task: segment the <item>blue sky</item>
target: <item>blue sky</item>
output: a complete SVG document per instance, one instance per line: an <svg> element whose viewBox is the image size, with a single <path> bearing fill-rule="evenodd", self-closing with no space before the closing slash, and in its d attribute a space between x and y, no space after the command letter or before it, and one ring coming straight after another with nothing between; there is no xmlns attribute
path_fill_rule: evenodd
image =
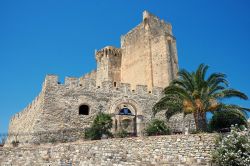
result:
<svg viewBox="0 0 250 166"><path fill-rule="evenodd" d="M195 70L200 63L206 63L211 67L209 72L215 72L217 71L226 73L231 87L241 90L250 96L250 5L250 1L246 0L237 1L237 0L163 0L151 1L93 0L89 1L75 0L24 0L20 1L8 0L0 0L0 105L0 132L7 132L9 120L15 113L20 111L38 95L41 89L42 83L46 74L58 74L62 82L65 76L76 76L78 77L95 68L94 50L99 49L107 45L120 46L120 36L124 34L141 22L142 18L142 11L147 10L172 24L174 34L177 39L177 43L180 68L185 68L189 70ZM250 101L232 100L233 102L246 107L250 107Z"/></svg>

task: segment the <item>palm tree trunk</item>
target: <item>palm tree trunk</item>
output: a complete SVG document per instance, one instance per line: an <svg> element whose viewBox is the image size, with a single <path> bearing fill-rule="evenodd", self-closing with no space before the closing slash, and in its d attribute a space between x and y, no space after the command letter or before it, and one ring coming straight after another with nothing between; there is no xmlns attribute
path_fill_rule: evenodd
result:
<svg viewBox="0 0 250 166"><path fill-rule="evenodd" d="M198 125L199 131L207 131L207 130L206 115L204 111L203 110L199 110L198 113L199 117L198 115Z"/></svg>
<svg viewBox="0 0 250 166"><path fill-rule="evenodd" d="M198 110L197 109L194 113L194 117L195 121L196 131L207 131L206 115L204 111Z"/></svg>
<svg viewBox="0 0 250 166"><path fill-rule="evenodd" d="M198 123L198 112L196 111L194 111L193 114L194 117L196 130L198 130L198 126L199 128Z"/></svg>

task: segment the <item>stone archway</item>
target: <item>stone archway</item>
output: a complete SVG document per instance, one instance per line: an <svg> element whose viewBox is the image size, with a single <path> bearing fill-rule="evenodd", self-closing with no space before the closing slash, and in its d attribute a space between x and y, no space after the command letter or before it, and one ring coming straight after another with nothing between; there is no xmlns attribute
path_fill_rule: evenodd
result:
<svg viewBox="0 0 250 166"><path fill-rule="evenodd" d="M136 101L129 99L121 99L116 101L112 104L112 105L109 111L109 112L112 116L113 120L113 127L112 132L114 132L114 133L122 130L126 130L129 134L134 136L138 136L142 135L142 131L141 124L143 120L142 112L140 107L137 103Z"/></svg>

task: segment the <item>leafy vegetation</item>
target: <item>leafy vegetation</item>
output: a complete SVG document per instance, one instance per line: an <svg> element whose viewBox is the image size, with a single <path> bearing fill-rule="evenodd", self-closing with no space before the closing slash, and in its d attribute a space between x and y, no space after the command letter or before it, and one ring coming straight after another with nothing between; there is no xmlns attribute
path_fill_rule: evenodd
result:
<svg viewBox="0 0 250 166"><path fill-rule="evenodd" d="M153 120L146 126L145 133L149 136L163 135L167 135L170 134L170 130L166 125L164 121L156 119Z"/></svg>
<svg viewBox="0 0 250 166"><path fill-rule="evenodd" d="M220 166L249 166L250 164L250 132L246 130L242 131L236 126L231 128L231 131L229 135L225 136L220 136L217 140L216 145L216 149L213 153L213 159L216 164Z"/></svg>
<svg viewBox="0 0 250 166"><path fill-rule="evenodd" d="M124 138L129 136L129 134L126 130L122 129L118 131L115 135L115 137L120 138Z"/></svg>
<svg viewBox="0 0 250 166"><path fill-rule="evenodd" d="M169 86L164 89L164 96L153 108L154 114L162 110L167 110L166 113L167 118L179 112L184 112L184 114L192 113L194 116L196 126L196 130L207 131L206 112L213 112L218 110L225 111L236 109L241 111L250 110L236 105L223 103L222 100L228 98L235 97L246 100L248 99L247 95L239 91L234 89L228 88L228 82L225 74L221 73L213 73L207 76L207 71L209 67L207 65L201 64L195 72L189 72L183 69L179 71L177 79L173 80Z"/></svg>
<svg viewBox="0 0 250 166"><path fill-rule="evenodd" d="M229 129L232 125L236 125L240 126L242 125L247 126L247 120L244 114L241 112L237 110L231 110L227 111L216 111L213 116L209 124L209 127L211 131L222 131L226 129Z"/></svg>
<svg viewBox="0 0 250 166"><path fill-rule="evenodd" d="M11 143L13 147L18 147L18 146L20 142L17 140L13 140Z"/></svg>
<svg viewBox="0 0 250 166"><path fill-rule="evenodd" d="M101 139L104 135L108 137L111 137L112 135L110 131L110 130L112 127L112 119L110 115L108 114L103 113L99 113L94 120L92 126L88 129L86 129L85 134L85 138L87 139L96 140Z"/></svg>

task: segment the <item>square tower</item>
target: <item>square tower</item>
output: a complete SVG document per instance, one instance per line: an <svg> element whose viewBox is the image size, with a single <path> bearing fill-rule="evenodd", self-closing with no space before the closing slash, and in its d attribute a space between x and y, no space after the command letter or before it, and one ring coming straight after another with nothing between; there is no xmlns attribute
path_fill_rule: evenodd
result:
<svg viewBox="0 0 250 166"><path fill-rule="evenodd" d="M160 87L165 88L176 77L178 69L178 62L177 55L176 42L175 38L172 33L172 28L171 24L167 23L155 16L144 10L143 15L143 21L136 27L130 31L125 35L121 37L122 58L121 65L121 82L131 84L131 87L134 88L138 85L147 85L150 91L153 87Z"/></svg>

